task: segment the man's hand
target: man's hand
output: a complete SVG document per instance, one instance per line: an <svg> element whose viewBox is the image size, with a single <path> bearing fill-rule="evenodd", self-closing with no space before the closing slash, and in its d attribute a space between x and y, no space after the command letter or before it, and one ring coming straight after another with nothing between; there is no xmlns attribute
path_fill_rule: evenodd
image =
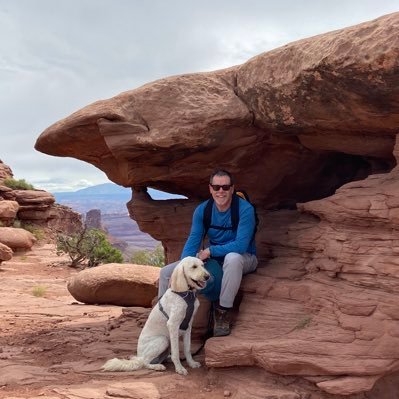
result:
<svg viewBox="0 0 399 399"><path fill-rule="evenodd" d="M205 248L207 249L201 250L198 254L198 258L202 260L203 261L209 258L210 258L210 252L209 248Z"/></svg>

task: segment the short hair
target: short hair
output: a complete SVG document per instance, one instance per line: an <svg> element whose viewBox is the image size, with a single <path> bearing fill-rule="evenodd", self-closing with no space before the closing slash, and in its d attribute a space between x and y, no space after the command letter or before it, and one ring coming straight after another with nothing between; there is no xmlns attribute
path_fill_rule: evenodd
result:
<svg viewBox="0 0 399 399"><path fill-rule="evenodd" d="M212 184L214 176L225 176L229 177L230 181L230 184L234 184L233 178L231 174L227 171L222 169L218 169L211 174L209 183Z"/></svg>

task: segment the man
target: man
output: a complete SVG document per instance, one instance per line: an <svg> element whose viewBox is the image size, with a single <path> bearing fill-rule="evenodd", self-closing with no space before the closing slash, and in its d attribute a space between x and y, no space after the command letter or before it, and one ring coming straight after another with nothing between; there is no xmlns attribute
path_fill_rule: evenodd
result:
<svg viewBox="0 0 399 399"><path fill-rule="evenodd" d="M252 205L242 198L238 198L239 220L237 228L233 229L231 217L231 209L234 192L234 184L232 176L227 171L219 170L211 174L209 188L213 201L210 228L205 232L204 224L204 211L208 201L201 203L195 210L193 215L191 231L183 250L181 258L188 256L197 256L202 260L217 259L223 268L223 274L219 302L215 307L215 313L214 336L224 336L230 334L231 311L235 297L239 289L243 275L255 271L257 266L257 261L254 237L255 223L255 211ZM171 274L178 261L161 269L159 285L159 298L167 290ZM205 233L208 237L209 244L207 248L201 249Z"/></svg>

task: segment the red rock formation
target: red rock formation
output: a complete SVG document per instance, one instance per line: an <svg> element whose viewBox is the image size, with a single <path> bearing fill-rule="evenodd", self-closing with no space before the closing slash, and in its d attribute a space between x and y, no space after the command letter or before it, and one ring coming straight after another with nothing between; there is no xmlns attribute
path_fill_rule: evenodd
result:
<svg viewBox="0 0 399 399"><path fill-rule="evenodd" d="M67 207L56 204L53 195L43 190L15 190L2 184L4 180L13 176L11 168L0 161L0 220L1 226L9 226L0 231L0 242L2 245L2 252L4 256L0 255L0 262L8 259L10 252L12 255L12 249L30 249L36 239L31 233L23 229L17 228L12 228L11 226L19 226L45 230L48 237L52 237L56 232L73 233L82 227L82 224L80 215Z"/></svg>
<svg viewBox="0 0 399 399"><path fill-rule="evenodd" d="M12 170L11 169L8 165L4 164L2 160L0 160L0 181L2 181L8 178L12 178L13 176Z"/></svg>
<svg viewBox="0 0 399 399"><path fill-rule="evenodd" d="M101 215L101 210L99 209L91 209L86 213L85 224L88 229L94 229L92 228L104 230L104 228L102 224Z"/></svg>
<svg viewBox="0 0 399 399"><path fill-rule="evenodd" d="M0 222L4 225L9 225L16 218L19 207L19 203L15 201L3 200L4 201L0 201Z"/></svg>
<svg viewBox="0 0 399 399"><path fill-rule="evenodd" d="M399 221L397 217L399 185L399 166L390 173L371 176L365 180L346 184L331 197L298 205L303 213L280 211L269 215L269 225L260 238L272 246L272 259L254 275L246 278L244 286L245 295L232 335L224 340L212 339L208 341L206 357L208 366L250 365L257 364L273 372L289 375L318 376L317 386L330 393L346 395L371 389L379 377L399 369L399 307L397 303L399 267L397 262ZM240 363L234 354L239 350ZM259 340L260 330L264 339Z"/></svg>
<svg viewBox="0 0 399 399"><path fill-rule="evenodd" d="M206 346L206 362L210 366L256 365L274 373L301 376L316 383L319 388L332 394L347 395L369 390L383 376L399 370L399 329L397 245L399 241L398 227L397 174L393 152L399 121L399 12L363 24L296 42L253 58L243 65L212 73L185 75L160 80L104 101L90 105L48 128L38 139L36 149L54 155L75 157L101 168L113 182L136 189L128 209L142 229L162 241L170 261L178 257L190 225L192 210L199 201L207 197L207 179L214 167L224 167L235 173L237 186L249 192L257 205L261 220L257 240L261 262L258 272L245 279L240 310L231 337L210 339ZM145 192L145 186L187 195L190 200L152 201Z"/></svg>

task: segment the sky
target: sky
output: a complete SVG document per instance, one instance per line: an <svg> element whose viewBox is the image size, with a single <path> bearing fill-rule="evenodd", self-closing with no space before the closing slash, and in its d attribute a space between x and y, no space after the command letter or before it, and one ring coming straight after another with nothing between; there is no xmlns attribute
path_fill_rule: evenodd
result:
<svg viewBox="0 0 399 399"><path fill-rule="evenodd" d="M0 136L0 159L12 168L15 179L24 179L36 187L52 192L77 190L85 187L108 182L106 175L94 166L72 158L53 157L36 151L33 146L40 133L52 124L94 101L105 99L163 77L180 74L215 70L243 63L253 56L299 39L361 23L399 10L399 0L258 0L0 0Z"/></svg>

